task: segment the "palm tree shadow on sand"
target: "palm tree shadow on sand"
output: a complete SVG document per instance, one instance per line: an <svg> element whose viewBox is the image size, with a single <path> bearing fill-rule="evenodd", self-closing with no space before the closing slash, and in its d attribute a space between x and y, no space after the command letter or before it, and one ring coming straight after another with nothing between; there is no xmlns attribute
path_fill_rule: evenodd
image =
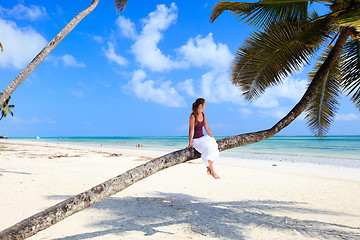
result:
<svg viewBox="0 0 360 240"><path fill-rule="evenodd" d="M298 233L306 237L311 237L323 239L360 239L360 228L356 228L339 224L329 223L320 221L295 219L287 216L278 216L278 213L295 212L327 215L336 216L344 216L348 215L343 213L332 211L325 211L307 208L305 207L306 203L297 202L275 201L251 201L206 202L202 199L183 194L173 193L157 193L158 197L141 197L109 198L100 203L93 206L91 208L109 213L109 220L101 220L93 222L90 226L101 226L104 230L79 234L62 238L57 238L54 240L72 240L89 239L110 234L120 236L130 231L136 231L143 232L146 237L158 233L164 233L169 235L169 238L175 238L175 232L169 232L160 230L161 228L172 225L178 225L185 231L210 237L222 239L245 239L247 228L258 228L269 229L272 231L282 231L288 234L294 233ZM70 196L51 196L50 199L65 199ZM277 211L277 215L273 215L269 213Z"/></svg>

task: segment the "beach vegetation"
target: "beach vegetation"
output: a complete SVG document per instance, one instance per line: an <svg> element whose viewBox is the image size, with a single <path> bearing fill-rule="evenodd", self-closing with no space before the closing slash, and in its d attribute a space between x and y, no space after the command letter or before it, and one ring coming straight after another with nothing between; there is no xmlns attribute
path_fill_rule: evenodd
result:
<svg viewBox="0 0 360 240"><path fill-rule="evenodd" d="M309 75L309 83L308 88L300 101L284 119L287 124L294 117L304 111L306 116L307 124L316 136L321 138L327 133L339 107L339 97L341 92L349 96L359 110L360 107L360 0L318 0L314 1L300 0L262 0L254 3L242 2L231 2L223 1L216 4L212 11L210 21L214 22L224 11L230 11L238 20L257 28L239 48L234 57L231 73L231 82L242 90L245 100L253 101L259 98L267 88L280 84L287 77L293 73L300 70L306 65L311 63L311 59L316 55L320 55L312 71ZM310 8L314 2L323 5L329 9L325 14L319 15L315 8Z"/></svg>
<svg viewBox="0 0 360 240"><path fill-rule="evenodd" d="M13 111L10 109L12 109L16 106L14 105L10 105L9 102L11 98L10 96L4 103L1 108L1 116L0 120L2 120L5 116L6 118L9 112L12 116L14 116Z"/></svg>

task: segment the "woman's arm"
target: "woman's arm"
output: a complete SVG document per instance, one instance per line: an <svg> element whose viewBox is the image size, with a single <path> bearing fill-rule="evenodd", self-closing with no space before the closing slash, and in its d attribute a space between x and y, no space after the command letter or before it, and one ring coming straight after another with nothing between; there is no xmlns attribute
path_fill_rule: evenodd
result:
<svg viewBox="0 0 360 240"><path fill-rule="evenodd" d="M206 117L204 113L204 127L207 133L210 137L214 138L210 129L207 123Z"/></svg>
<svg viewBox="0 0 360 240"><path fill-rule="evenodd" d="M189 123L189 144L187 148L193 147L192 146L192 142L194 134L195 124L195 117L192 113L190 116Z"/></svg>

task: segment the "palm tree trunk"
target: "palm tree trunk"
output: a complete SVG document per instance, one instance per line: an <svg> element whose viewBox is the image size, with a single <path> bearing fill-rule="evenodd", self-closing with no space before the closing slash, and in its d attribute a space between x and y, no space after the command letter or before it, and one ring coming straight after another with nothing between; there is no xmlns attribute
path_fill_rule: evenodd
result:
<svg viewBox="0 0 360 240"><path fill-rule="evenodd" d="M86 9L80 13L69 23L62 30L51 42L49 42L47 46L33 59L28 65L10 84L0 95L0 106L4 106L3 105L5 101L15 90L32 72L50 53L75 27L75 26L97 6L99 0L93 0L92 4Z"/></svg>
<svg viewBox="0 0 360 240"><path fill-rule="evenodd" d="M0 238L4 240L13 239L24 239L33 235L40 231L45 229L69 216L103 200L119 192L133 184L155 173L175 165L200 157L199 153L193 149L183 149L168 154L152 160L144 164L134 168L120 175L94 187L91 189L66 200L18 223L11 227L0 232ZM315 95L322 81L337 59L339 57L349 35L349 29L343 29L335 45L322 65L302 98L296 106L282 119L271 128L267 130L234 136L218 140L219 150L222 151L232 148L250 144L264 140L274 135L289 124L304 111L306 107Z"/></svg>

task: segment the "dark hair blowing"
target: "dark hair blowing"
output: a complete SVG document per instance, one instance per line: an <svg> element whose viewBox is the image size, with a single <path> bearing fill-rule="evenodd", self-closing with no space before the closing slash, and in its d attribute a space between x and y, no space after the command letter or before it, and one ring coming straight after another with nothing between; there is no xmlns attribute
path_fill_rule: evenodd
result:
<svg viewBox="0 0 360 240"><path fill-rule="evenodd" d="M192 112L195 117L195 126L198 122L197 116L197 112L199 105L200 105L205 103L205 99L201 98L198 98L192 105Z"/></svg>

